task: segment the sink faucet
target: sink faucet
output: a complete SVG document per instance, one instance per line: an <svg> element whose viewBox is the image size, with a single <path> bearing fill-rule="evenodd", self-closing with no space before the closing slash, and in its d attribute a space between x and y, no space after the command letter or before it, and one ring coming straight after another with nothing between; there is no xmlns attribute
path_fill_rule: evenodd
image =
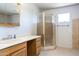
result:
<svg viewBox="0 0 79 59"><path fill-rule="evenodd" d="M5 40L12 39L12 35L8 35L7 37L2 38L2 40Z"/></svg>
<svg viewBox="0 0 79 59"><path fill-rule="evenodd" d="M14 33L14 38L16 38L16 35Z"/></svg>
<svg viewBox="0 0 79 59"><path fill-rule="evenodd" d="M13 38L12 35L8 35L7 37L2 38L2 40L6 40L14 38L16 38L16 35L14 34Z"/></svg>
<svg viewBox="0 0 79 59"><path fill-rule="evenodd" d="M12 39L12 35L8 35L8 39Z"/></svg>

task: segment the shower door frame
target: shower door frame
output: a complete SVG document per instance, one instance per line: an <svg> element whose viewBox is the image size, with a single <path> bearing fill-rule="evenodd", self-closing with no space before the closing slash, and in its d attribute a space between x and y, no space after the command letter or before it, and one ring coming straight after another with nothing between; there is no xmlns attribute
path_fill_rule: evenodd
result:
<svg viewBox="0 0 79 59"><path fill-rule="evenodd" d="M56 33L54 31L54 38L52 38L53 42L52 40L53 45L47 46L45 44L46 44L45 35L46 34L45 31L45 15L46 17L45 12L43 12L43 34L44 38L43 36L44 42L44 46L45 49L49 49L51 47L56 48ZM55 28L55 27L52 29L56 31ZM55 24L52 25L55 26Z"/></svg>

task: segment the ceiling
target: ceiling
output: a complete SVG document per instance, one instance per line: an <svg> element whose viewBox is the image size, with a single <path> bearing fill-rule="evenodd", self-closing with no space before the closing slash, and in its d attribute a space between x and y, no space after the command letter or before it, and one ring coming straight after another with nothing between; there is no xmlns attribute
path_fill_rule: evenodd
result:
<svg viewBox="0 0 79 59"><path fill-rule="evenodd" d="M77 4L79 3L36 3L34 4L38 6L36 7L38 7L42 10L49 10L49 9L61 7L66 6Z"/></svg>
<svg viewBox="0 0 79 59"><path fill-rule="evenodd" d="M48 10L54 8L66 6L73 5L77 3L32 3L34 4L41 10ZM16 4L14 3L0 3L0 13L5 13L12 14L16 14L17 13L16 8Z"/></svg>

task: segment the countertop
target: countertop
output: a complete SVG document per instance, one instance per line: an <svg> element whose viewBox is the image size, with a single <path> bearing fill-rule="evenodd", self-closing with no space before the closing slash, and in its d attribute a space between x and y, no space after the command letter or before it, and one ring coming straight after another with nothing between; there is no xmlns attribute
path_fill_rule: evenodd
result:
<svg viewBox="0 0 79 59"><path fill-rule="evenodd" d="M7 48L14 45L19 44L23 42L35 39L40 37L42 36L31 35L27 35L29 36L18 37L15 39L2 40L0 40L0 50L6 48Z"/></svg>

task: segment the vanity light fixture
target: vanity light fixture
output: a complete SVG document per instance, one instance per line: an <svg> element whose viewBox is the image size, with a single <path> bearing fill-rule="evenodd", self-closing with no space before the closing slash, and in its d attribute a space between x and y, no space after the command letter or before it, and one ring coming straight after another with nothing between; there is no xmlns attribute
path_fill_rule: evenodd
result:
<svg viewBox="0 0 79 59"><path fill-rule="evenodd" d="M16 3L16 9L19 14L20 12L21 4L20 3Z"/></svg>

